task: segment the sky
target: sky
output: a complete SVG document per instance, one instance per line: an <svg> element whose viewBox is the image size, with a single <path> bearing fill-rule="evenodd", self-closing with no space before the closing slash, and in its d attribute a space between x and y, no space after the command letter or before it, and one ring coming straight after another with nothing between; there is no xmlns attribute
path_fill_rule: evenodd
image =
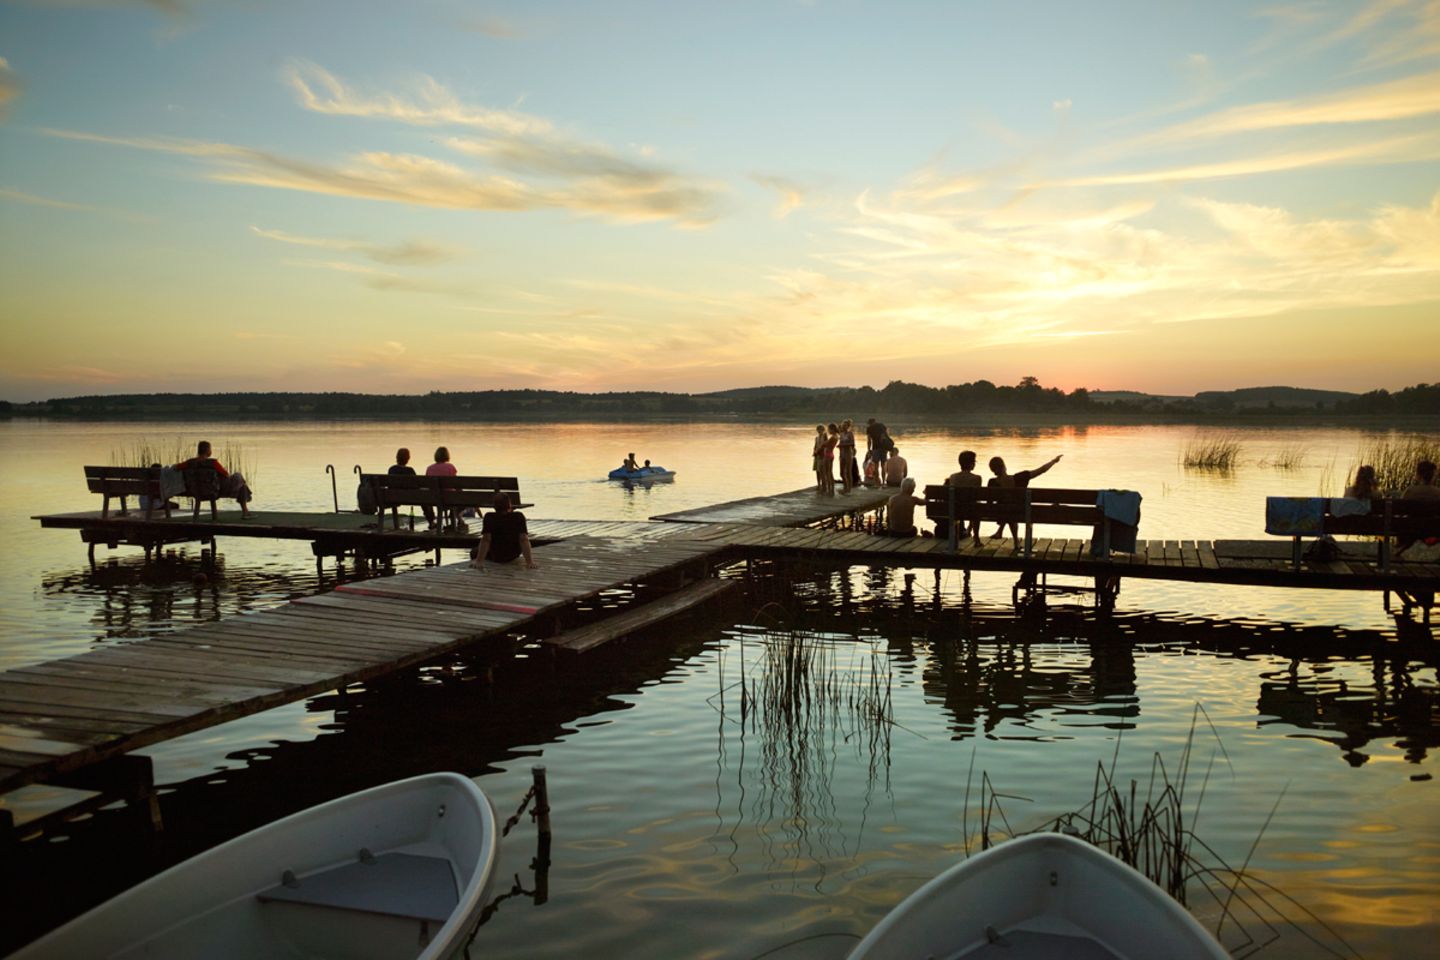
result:
<svg viewBox="0 0 1440 960"><path fill-rule="evenodd" d="M1176 393L1278 384L1360 391L1440 380L1440 0L1260 3L790 0L721 3L242 0L0 0L0 398L16 401L85 394L239 390L402 392L512 388L703 391L772 384L879 387L896 379L935 385L1036 376L1046 386Z"/></svg>

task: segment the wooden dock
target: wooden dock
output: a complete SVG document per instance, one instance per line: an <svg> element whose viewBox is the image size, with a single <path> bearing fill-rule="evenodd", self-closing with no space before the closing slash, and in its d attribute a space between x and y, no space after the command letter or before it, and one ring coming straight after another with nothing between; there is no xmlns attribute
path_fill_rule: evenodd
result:
<svg viewBox="0 0 1440 960"><path fill-rule="evenodd" d="M1088 539L1039 538L1028 555L1014 540L966 541L953 551L943 538L892 539L837 525L878 509L892 491L860 489L848 496L820 497L809 489L670 514L647 521L532 520L530 526L540 570L490 565L483 574L462 563L361 580L269 610L142 641L111 645L77 656L0 672L0 793L38 781L61 783L143 746L425 662L470 644L514 632L544 638L556 651L584 651L725 591L709 574L719 564L755 559L897 567L1017 572L1030 578L1064 574L1108 585L1127 577L1292 588L1368 590L1431 598L1440 583L1440 564L1395 562L1382 571L1370 543L1345 543L1335 561L1294 563L1289 540L1141 540L1135 553L1092 558ZM293 539L378 553L388 549L470 547L475 533L378 529L361 514L256 514L255 518L145 520L140 516L102 518L93 512L37 517L47 527L79 529L92 544L106 539L233 536ZM667 596L566 632L562 616L605 591L628 586L671 591Z"/></svg>
<svg viewBox="0 0 1440 960"><path fill-rule="evenodd" d="M671 587L707 575L715 546L693 541L658 542L636 551L633 541L579 537L535 550L540 569L491 565L482 573L460 564L357 582L269 610L179 632L0 673L0 792L72 771L140 747L434 659L467 644L527 627L554 632L544 619L604 591L631 584L671 581Z"/></svg>

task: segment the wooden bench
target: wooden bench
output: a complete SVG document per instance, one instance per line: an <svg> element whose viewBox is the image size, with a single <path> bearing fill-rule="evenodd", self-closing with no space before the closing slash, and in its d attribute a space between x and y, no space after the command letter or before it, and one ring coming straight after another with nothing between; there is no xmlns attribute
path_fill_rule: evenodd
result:
<svg viewBox="0 0 1440 960"><path fill-rule="evenodd" d="M1094 489L957 487L930 484L924 488L926 517L937 524L937 535L948 530L949 549L957 549L961 524L967 528L975 521L1018 524L1024 527L1023 556L1030 557L1032 549L1034 524L1045 524L1089 527L1097 531L1092 551L1097 557L1107 557L1110 552L1110 525L1097 503L1101 491Z"/></svg>
<svg viewBox="0 0 1440 960"><path fill-rule="evenodd" d="M1303 540L1306 536L1347 535L1378 538L1377 561L1382 572L1389 572L1392 539L1412 541L1440 535L1440 500L1402 499L1398 498L1372 499L1369 513L1357 514L1347 510L1355 501L1338 498L1315 498L1320 508L1315 532L1295 533L1292 529L1272 527L1272 501L1313 498L1268 497L1267 502L1267 519L1266 532L1273 535L1291 536L1293 541L1292 561L1298 569L1303 559Z"/></svg>
<svg viewBox="0 0 1440 960"><path fill-rule="evenodd" d="M167 500L161 495L160 468L149 467L83 466L89 491L103 495L102 518L108 520L111 497L119 497L119 516L128 515L127 497L131 496L146 497L145 519L151 519L157 501L166 517L170 516Z"/></svg>
<svg viewBox="0 0 1440 960"><path fill-rule="evenodd" d="M496 493L504 493L509 497L513 510L534 505L522 502L517 477L393 475L389 474L362 474L361 480L372 491L382 527L384 512L391 509L394 529L399 529L398 506L430 507L442 519L446 512L473 508L478 509L492 507Z"/></svg>

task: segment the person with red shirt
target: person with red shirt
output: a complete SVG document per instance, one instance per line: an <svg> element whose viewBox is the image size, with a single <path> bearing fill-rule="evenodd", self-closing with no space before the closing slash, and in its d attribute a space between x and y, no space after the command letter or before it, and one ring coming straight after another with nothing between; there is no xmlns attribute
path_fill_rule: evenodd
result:
<svg viewBox="0 0 1440 960"><path fill-rule="evenodd" d="M249 519L252 515L247 506L253 496L243 475L237 472L232 474L212 456L212 447L209 441L201 440L197 446L197 455L174 465L173 469L180 471L196 469L212 469L220 479L220 492L222 496L236 499L242 509L242 519Z"/></svg>

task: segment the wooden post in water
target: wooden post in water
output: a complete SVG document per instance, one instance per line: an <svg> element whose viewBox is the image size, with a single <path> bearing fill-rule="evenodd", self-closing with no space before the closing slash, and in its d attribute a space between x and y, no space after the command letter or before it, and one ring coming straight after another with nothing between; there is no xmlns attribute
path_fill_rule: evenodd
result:
<svg viewBox="0 0 1440 960"><path fill-rule="evenodd" d="M537 905L545 903L548 899L548 871L550 864L551 836L550 811L546 778L546 767L542 765L533 765L532 770L535 805L534 815L537 826L537 851L534 866L536 878L535 901Z"/></svg>

